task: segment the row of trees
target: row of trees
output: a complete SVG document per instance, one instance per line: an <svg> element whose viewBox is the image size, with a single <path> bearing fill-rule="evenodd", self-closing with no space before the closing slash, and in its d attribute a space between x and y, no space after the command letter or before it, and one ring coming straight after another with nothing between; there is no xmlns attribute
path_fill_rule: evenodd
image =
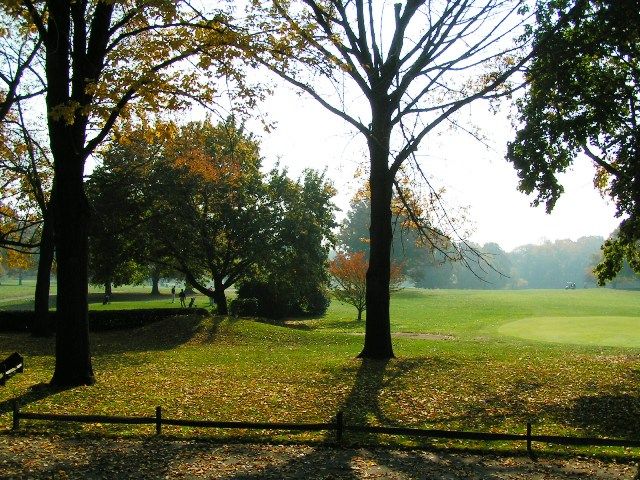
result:
<svg viewBox="0 0 640 480"><path fill-rule="evenodd" d="M397 227L393 239L391 257L393 266L399 267L408 281L420 288L458 288L481 289L526 288L563 288L567 282L574 282L580 286L594 286L598 284L597 269L604 259L601 247L605 239L599 236L583 237L575 241L567 240L546 241L541 244L523 245L509 252L504 251L496 242L479 245L468 243L459 243L457 250L467 249L477 255L476 260L454 258L449 254L453 249L445 242L425 244L416 228L402 228L401 224L412 225L403 218L403 212L399 210L394 223ZM361 195L356 195L337 235L339 248L352 255L357 252L368 252L369 200ZM635 286L635 276L627 263L611 283L614 287Z"/></svg>
<svg viewBox="0 0 640 480"><path fill-rule="evenodd" d="M220 314L228 313L225 291L233 285L262 282L285 298L290 309L282 314L312 310L317 303L326 303L328 277L325 267L331 243L334 222L333 189L322 174L307 169L298 181L291 180L285 171L274 169L266 175L262 173L258 141L231 117L215 125L208 121L189 123L180 127L170 124L130 132L105 152L103 164L93 172L86 187L93 215L90 232L90 270L92 282L106 285L127 283L142 275L158 278L173 275L185 278L191 287L214 299Z"/></svg>

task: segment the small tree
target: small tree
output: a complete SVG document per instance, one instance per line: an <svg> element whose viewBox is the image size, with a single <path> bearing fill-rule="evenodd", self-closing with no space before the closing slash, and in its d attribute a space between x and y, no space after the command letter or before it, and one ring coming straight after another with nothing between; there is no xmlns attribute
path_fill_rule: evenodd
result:
<svg viewBox="0 0 640 480"><path fill-rule="evenodd" d="M337 285L332 291L333 295L340 301L354 306L358 312L357 320L362 321L362 313L366 308L366 275L368 268L368 263L365 252L361 251L348 254L339 253L330 264L329 271ZM400 290L405 277L402 273L402 266L393 262L391 265L390 288L391 293Z"/></svg>

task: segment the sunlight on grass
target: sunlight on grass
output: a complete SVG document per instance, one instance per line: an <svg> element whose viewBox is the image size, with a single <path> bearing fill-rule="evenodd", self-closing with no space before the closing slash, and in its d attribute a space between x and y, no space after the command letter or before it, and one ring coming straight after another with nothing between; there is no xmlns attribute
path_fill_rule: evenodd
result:
<svg viewBox="0 0 640 480"><path fill-rule="evenodd" d="M26 371L10 379L0 392L0 428L9 429L11 401L19 398L25 411L63 413L153 416L155 406L161 405L166 417L267 422L329 422L342 409L347 423L522 433L529 420L538 433L640 438L640 396L636 387L640 378L640 349L545 343L507 336L509 326L533 324L530 319L545 311L552 312L556 330L571 315L611 320L605 326L611 331L628 331L640 306L640 293L605 290L526 292L457 292L407 290L394 297L392 309L394 332L446 333L449 337L425 337L393 336L396 358L387 362L364 362L356 358L362 346L364 322L355 322L354 310L334 302L325 318L302 320L282 325L215 316L197 317L188 313L131 330L92 333L91 342L97 385L58 392L35 386L49 381L53 370L53 339L36 339L21 333L0 333L0 356L19 351L25 355ZM66 424L53 426L33 421L24 423L22 429L150 435L152 427ZM247 433L175 428L168 428L167 434L180 436L255 435ZM170 307L170 298L133 297L121 300L121 306L146 304ZM327 435L308 433L295 438L322 440ZM378 441L415 442L406 440L375 437Z"/></svg>
<svg viewBox="0 0 640 480"><path fill-rule="evenodd" d="M640 348L640 317L600 316L592 316L590 317L550 317L528 318L505 324L499 328L499 333L520 338L547 342L586 345L617 347Z"/></svg>

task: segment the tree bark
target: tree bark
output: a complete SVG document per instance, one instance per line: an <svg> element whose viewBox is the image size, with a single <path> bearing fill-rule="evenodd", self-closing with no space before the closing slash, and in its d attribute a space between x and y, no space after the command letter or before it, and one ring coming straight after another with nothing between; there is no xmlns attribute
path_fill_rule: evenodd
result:
<svg viewBox="0 0 640 480"><path fill-rule="evenodd" d="M112 294L112 283L111 281L107 281L104 285L104 294L109 296L110 298Z"/></svg>
<svg viewBox="0 0 640 480"><path fill-rule="evenodd" d="M159 287L160 277L159 271L155 270L157 269L152 269L151 275L152 285L151 295L160 295Z"/></svg>
<svg viewBox="0 0 640 480"><path fill-rule="evenodd" d="M394 357L391 339L389 306L390 302L390 263L392 236L392 222L391 207L393 176L388 167L391 126L389 106L383 101L387 93L374 92L372 100L372 114L371 135L368 142L371 163L370 182L371 207L369 265L366 277L366 316L364 347L358 357L374 359L388 359Z"/></svg>
<svg viewBox="0 0 640 480"><path fill-rule="evenodd" d="M58 282L56 341L56 362L54 374L51 383L56 386L63 387L94 384L94 380L89 347L88 313L88 228L89 208L84 192L82 178L83 162L73 158L76 154L69 148L66 156L70 165L56 165L57 181L55 219L55 228L56 250L58 261L57 278Z"/></svg>
<svg viewBox="0 0 640 480"><path fill-rule="evenodd" d="M44 213L43 217L44 221L40 246L34 305L34 322L32 326L32 335L36 337L47 337L52 335L54 329L49 314L50 279L55 250L54 241L52 204L50 201L47 209Z"/></svg>
<svg viewBox="0 0 640 480"><path fill-rule="evenodd" d="M222 283L222 281L214 279L214 294L213 296L216 303L217 313L221 315L228 315L228 308L227 301L225 293L225 289Z"/></svg>
<svg viewBox="0 0 640 480"><path fill-rule="evenodd" d="M62 0L48 3L46 51L47 104L50 145L54 163L54 180L56 187L53 192L54 214L54 235L57 260L57 291L56 354L55 368L51 384L56 387L65 388L94 383L89 344L88 315L88 232L89 206L84 190L83 179L85 158L84 149L87 120L82 113L74 112L74 122L68 122L57 110L73 108L70 104L71 66L70 60L71 14L72 2ZM90 73L83 71L82 52L75 52L73 82L85 81ZM77 24L75 33L80 40L84 26Z"/></svg>

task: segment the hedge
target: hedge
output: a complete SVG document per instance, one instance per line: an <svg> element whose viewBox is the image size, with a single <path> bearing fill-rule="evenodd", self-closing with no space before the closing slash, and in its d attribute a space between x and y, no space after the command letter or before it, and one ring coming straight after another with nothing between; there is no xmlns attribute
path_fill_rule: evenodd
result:
<svg viewBox="0 0 640 480"><path fill-rule="evenodd" d="M166 318L188 314L207 315L208 311L203 308L180 309L174 308L160 308L156 309L105 310L88 311L90 331L99 331L135 328L143 326ZM34 311L0 311L0 331L26 331L34 321ZM56 312L48 312L53 325L56 321Z"/></svg>

